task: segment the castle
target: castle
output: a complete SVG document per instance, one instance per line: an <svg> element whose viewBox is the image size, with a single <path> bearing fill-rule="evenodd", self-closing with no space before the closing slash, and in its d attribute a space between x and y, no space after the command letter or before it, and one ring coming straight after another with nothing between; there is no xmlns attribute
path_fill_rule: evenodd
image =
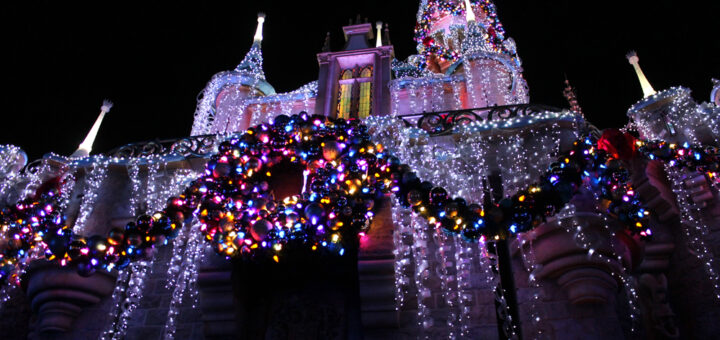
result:
<svg viewBox="0 0 720 340"><path fill-rule="evenodd" d="M103 247L105 263L81 262L68 266L55 255L57 237L33 236L42 241L17 262L9 279L21 286L4 286L0 323L7 338L56 339L100 338L259 339L384 339L388 338L589 339L645 338L650 339L715 338L720 310L720 280L716 258L720 251L720 205L717 157L707 167L681 168L665 154L643 158L632 143L624 143L631 133L600 131L586 121L568 83L569 111L531 103L515 43L505 33L491 0L422 0L415 29L418 53L403 61L396 59L386 26L359 21L344 27L345 48L332 52L328 45L318 55L319 79L289 93L278 93L264 76L262 54L264 15L260 15L249 53L234 70L220 72L211 78L199 99L190 136L175 140L129 144L102 155L90 155L93 138L109 106L104 106L100 118L86 140L71 158L52 154L29 164L21 149L7 146L2 150L1 201L9 207L63 174L58 211L67 216L68 260ZM401 201L386 197L368 203L372 222L338 256L269 262L227 261L246 247L199 233L203 226L196 220L170 232L172 237L153 237L152 243L120 268L118 259L107 260L105 234L110 242L141 214L153 215L202 174L214 172L205 166L226 139L238 138L240 132L278 120L314 115L363 123L374 142L396 155L413 176L443 189L443 195L455 199L441 210L442 221L424 219L418 210L405 209ZM624 228L628 218L611 208L612 198L590 179L570 190L569 203L531 226L512 224L495 238L473 239L447 232L445 223L473 205L502 206L507 198L541 190L535 184L549 168L565 166L557 159L571 150L588 133L609 143L603 147L618 156L609 164L627 169L627 179L644 207L640 214L648 223L633 234ZM631 122L624 129L647 141L661 140L672 146L703 145L708 155L716 155L720 140L720 85L716 83L710 103L696 104L687 88L678 87L656 92L642 72L637 55L628 55L646 96L627 111ZM308 174L290 166L274 171L269 185L277 198L305 191ZM6 256L20 257L7 225L0 246ZM615 199L630 201L628 192ZM324 146L321 153L340 152Z"/></svg>

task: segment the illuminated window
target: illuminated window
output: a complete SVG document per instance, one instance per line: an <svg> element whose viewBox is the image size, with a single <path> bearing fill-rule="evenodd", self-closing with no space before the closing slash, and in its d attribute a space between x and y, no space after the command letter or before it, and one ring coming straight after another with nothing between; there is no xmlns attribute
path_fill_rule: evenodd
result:
<svg viewBox="0 0 720 340"><path fill-rule="evenodd" d="M372 66L366 66L361 72L360 77L363 78L359 80L360 82L359 107L358 112L358 118L362 119L366 118L370 115L371 111L372 95Z"/></svg>
<svg viewBox="0 0 720 340"><path fill-rule="evenodd" d="M337 104L337 117L346 119L353 118L363 119L369 116L372 112L372 77L373 67L369 64L368 66L342 70L339 78Z"/></svg>
<svg viewBox="0 0 720 340"><path fill-rule="evenodd" d="M346 119L350 118L350 113L352 101L353 69L347 69L342 72L340 79L339 94L338 98L337 117Z"/></svg>

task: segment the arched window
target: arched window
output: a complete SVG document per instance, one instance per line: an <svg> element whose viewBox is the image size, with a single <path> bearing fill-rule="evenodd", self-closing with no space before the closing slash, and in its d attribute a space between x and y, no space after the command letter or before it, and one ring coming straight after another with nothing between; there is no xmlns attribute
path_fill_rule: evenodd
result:
<svg viewBox="0 0 720 340"><path fill-rule="evenodd" d="M362 119L366 118L371 114L372 92L372 66L367 66L363 68L360 75L361 79L359 79L360 84L359 105L358 114L358 118Z"/></svg>
<svg viewBox="0 0 720 340"><path fill-rule="evenodd" d="M350 114L352 97L352 87L353 69L345 69L341 74L340 79L338 101L337 113L337 117L346 119L350 118Z"/></svg>
<svg viewBox="0 0 720 340"><path fill-rule="evenodd" d="M372 65L367 65L363 67L356 66L355 68L342 70L338 81L337 112L337 117L346 119L355 118L363 119L369 116L372 110L372 89L373 69Z"/></svg>

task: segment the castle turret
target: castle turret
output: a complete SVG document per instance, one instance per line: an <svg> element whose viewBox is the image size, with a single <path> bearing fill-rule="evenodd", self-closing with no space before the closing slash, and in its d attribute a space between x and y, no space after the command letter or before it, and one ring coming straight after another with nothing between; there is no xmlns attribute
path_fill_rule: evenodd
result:
<svg viewBox="0 0 720 340"><path fill-rule="evenodd" d="M245 98L272 95L276 93L274 88L267 82L263 68L263 59L261 46L263 38L263 27L265 20L265 15L261 12L256 19L258 23L251 48L234 70L217 73L206 86L195 113L195 119L191 134L196 135L212 133L240 131L247 128L251 120L252 112L246 112L244 102Z"/></svg>
<svg viewBox="0 0 720 340"><path fill-rule="evenodd" d="M316 113L334 117L363 119L371 115L385 115L390 113L390 93L387 85L390 80L390 63L392 56L393 47L384 45L380 36L375 43L375 47L370 47L369 41L373 39L373 26L368 23L360 23L343 27L346 39L346 44L344 50L336 52L322 52L317 55L319 64L318 93ZM377 28L379 37L382 23L378 22Z"/></svg>
<svg viewBox="0 0 720 340"><path fill-rule="evenodd" d="M635 104L628 110L627 114L633 121L642 138L652 140L663 140L680 144L685 143L717 144L717 136L719 131L718 116L717 110L708 105L700 105L692 98L690 89L682 87L673 87L657 92L652 87L639 65L639 58L635 52L631 52L626 55L629 62L633 67L643 90L643 98Z"/></svg>
<svg viewBox="0 0 720 340"><path fill-rule="evenodd" d="M526 83L522 75L522 70L514 41L505 35L504 29L498 18L494 4L490 1L468 0L437 0L435 1L421 1L418 13L415 34L419 56L423 59L419 64L420 68L427 72L424 77L433 77L431 82L414 82L407 80L394 83L393 94L397 100L393 101L393 113L418 113L424 111L428 112L446 109L453 110L525 103L529 101ZM425 100L421 103L414 98L425 98L429 96L440 100Z"/></svg>

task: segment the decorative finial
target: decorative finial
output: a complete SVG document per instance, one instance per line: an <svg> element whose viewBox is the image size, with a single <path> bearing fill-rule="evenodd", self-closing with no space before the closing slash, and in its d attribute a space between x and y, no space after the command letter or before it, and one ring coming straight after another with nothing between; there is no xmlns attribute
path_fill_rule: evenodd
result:
<svg viewBox="0 0 720 340"><path fill-rule="evenodd" d="M95 140L104 117L107 112L109 112L113 105L113 103L106 99L103 103L101 107L101 111L97 119L84 140L79 146L79 147L70 157L84 157L89 155L92 149Z"/></svg>
<svg viewBox="0 0 720 340"><path fill-rule="evenodd" d="M258 23L253 43L250 49L238 66L234 70L259 79L265 80L265 76L263 68L263 61L261 43L263 39L262 31L265 18L265 13L258 13L258 17L257 21Z"/></svg>
<svg viewBox="0 0 720 340"><path fill-rule="evenodd" d="M387 23L385 23L383 40L384 39L385 40L385 44L388 45L392 45L390 37L389 28L389 24Z"/></svg>
<svg viewBox="0 0 720 340"><path fill-rule="evenodd" d="M330 44L330 32L327 32L326 35L322 49L322 52L330 52L331 49Z"/></svg>
<svg viewBox="0 0 720 340"><path fill-rule="evenodd" d="M639 59L635 51L630 51L626 56L629 63L633 66L637 76L640 82L644 95L644 97L648 97L656 93L656 92L648 81L639 65Z"/></svg>
<svg viewBox="0 0 720 340"><path fill-rule="evenodd" d="M254 42L257 43L261 43L263 39L263 33L262 35L263 28L263 24L265 20L265 14L261 12L262 13L258 13L257 23L258 21L258 23L254 37Z"/></svg>
<svg viewBox="0 0 720 340"><path fill-rule="evenodd" d="M376 28L377 32L376 37L376 47L380 47L383 46L382 39L382 25L383 25L382 21L377 21L376 24Z"/></svg>
<svg viewBox="0 0 720 340"><path fill-rule="evenodd" d="M582 110L578 102L575 90L570 84L570 83L566 75L564 82L566 86L563 91L563 94L567 100L570 106L570 110L578 113L582 115Z"/></svg>
<svg viewBox="0 0 720 340"><path fill-rule="evenodd" d="M469 0L465 0L464 2L465 4L466 18L466 22L470 23L468 22L476 21L476 17L472 8L472 5Z"/></svg>

